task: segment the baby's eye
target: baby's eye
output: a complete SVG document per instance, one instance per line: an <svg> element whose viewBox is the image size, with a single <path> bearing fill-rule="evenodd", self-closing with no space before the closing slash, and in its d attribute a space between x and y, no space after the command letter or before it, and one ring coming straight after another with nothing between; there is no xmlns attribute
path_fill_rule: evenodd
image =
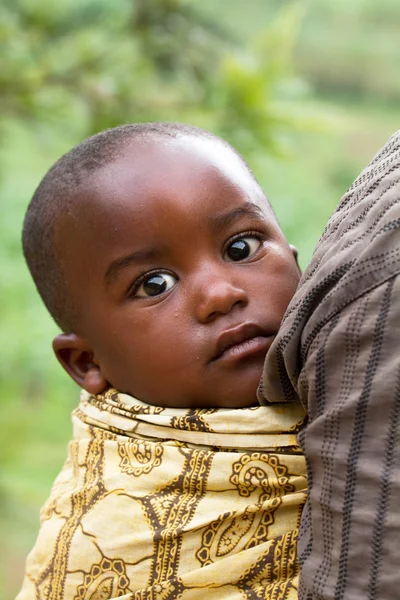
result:
<svg viewBox="0 0 400 600"><path fill-rule="evenodd" d="M224 253L224 259L228 261L240 261L245 259L249 257L255 253L258 249L262 243L260 239L254 236L248 236L241 238L237 239L230 243Z"/></svg>
<svg viewBox="0 0 400 600"><path fill-rule="evenodd" d="M139 287L134 295L137 297L153 297L161 294L170 289L174 286L177 281L176 277L170 274L166 273L157 273L147 277Z"/></svg>

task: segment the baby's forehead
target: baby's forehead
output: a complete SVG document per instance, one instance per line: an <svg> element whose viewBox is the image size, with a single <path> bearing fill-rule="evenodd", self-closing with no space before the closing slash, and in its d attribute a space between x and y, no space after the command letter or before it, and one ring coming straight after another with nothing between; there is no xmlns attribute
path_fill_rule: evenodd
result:
<svg viewBox="0 0 400 600"><path fill-rule="evenodd" d="M136 188L140 191L150 188L159 187L161 191L169 187L184 188L191 185L211 186L224 180L224 185L241 188L251 195L260 196L261 189L244 160L228 145L218 138L190 136L187 135L170 139L145 139L133 142L123 147L114 160L101 168L91 179L91 186L96 187L98 192L103 190L115 194L122 192L125 187Z"/></svg>
<svg viewBox="0 0 400 600"><path fill-rule="evenodd" d="M199 205L206 204L208 213L225 213L233 208L246 203L253 203L263 207L269 217L270 207L261 189L243 160L228 146L218 140L197 138L178 140L146 141L129 145L111 162L101 168L90 177L77 200L78 215L81 231L88 229L92 235L95 230L108 238L115 229L123 228L124 220L129 218L131 226L151 229L154 217L165 222L172 219L175 211L182 212L192 211Z"/></svg>

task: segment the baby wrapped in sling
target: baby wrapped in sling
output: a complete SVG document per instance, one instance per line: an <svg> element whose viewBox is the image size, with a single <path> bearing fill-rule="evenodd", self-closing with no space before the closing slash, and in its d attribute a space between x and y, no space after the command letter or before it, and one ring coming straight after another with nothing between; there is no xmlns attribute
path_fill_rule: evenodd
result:
<svg viewBox="0 0 400 600"><path fill-rule="evenodd" d="M92 396L83 391L80 404L73 414L74 440L70 442L68 458L41 513L41 531L35 548L28 561L27 577L20 598L128 598L132 600L190 598L296 598L298 574L296 543L298 527L305 496L304 459L296 442L296 435L304 416L303 410L295 404L237 409L176 409L151 406L109 388L103 395Z"/></svg>
<svg viewBox="0 0 400 600"><path fill-rule="evenodd" d="M295 251L286 241L269 204L245 162L226 142L202 130L177 123L125 125L91 137L62 157L43 179L29 206L24 226L24 252L38 290L62 332L52 341L55 354L69 375L83 388L79 405L73 413L73 437L66 462L41 513L41 527L36 544L27 561L26 575L18 600L93 600L122 598L132 600L297 598L298 572L296 545L299 522L306 495L305 461L295 438L306 416L300 403L258 405L256 393L265 357L300 278Z"/></svg>

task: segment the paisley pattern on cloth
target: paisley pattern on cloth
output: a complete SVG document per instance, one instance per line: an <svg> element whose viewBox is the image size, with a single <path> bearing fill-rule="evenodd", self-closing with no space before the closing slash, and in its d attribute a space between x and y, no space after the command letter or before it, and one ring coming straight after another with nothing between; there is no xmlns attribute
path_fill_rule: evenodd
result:
<svg viewBox="0 0 400 600"><path fill-rule="evenodd" d="M74 438L70 443L68 458L52 489L51 495L41 512L41 527L36 544L28 558L24 584L16 600L177 600L296 599L299 569L296 552L297 530L306 496L305 460L295 439L305 417L304 409L298 404L280 404L241 409L170 409L149 405L109 388L103 395L92 396L82 391L80 406L73 412Z"/></svg>

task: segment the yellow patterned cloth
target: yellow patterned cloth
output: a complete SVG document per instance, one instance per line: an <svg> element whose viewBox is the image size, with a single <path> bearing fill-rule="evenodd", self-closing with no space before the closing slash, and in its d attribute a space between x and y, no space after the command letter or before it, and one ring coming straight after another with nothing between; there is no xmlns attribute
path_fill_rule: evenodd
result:
<svg viewBox="0 0 400 600"><path fill-rule="evenodd" d="M306 495L305 462L296 441L296 434L303 422L304 412L300 405L281 404L243 409L168 409L145 404L129 396L110 389L102 395L92 396L83 391L79 408L73 412L74 438L70 444L68 458L41 513L41 527L36 545L28 558L25 580L17 600L108 600L116 598L127 600L221 600L252 599L291 600L297 598L298 564L296 554L297 529Z"/></svg>

